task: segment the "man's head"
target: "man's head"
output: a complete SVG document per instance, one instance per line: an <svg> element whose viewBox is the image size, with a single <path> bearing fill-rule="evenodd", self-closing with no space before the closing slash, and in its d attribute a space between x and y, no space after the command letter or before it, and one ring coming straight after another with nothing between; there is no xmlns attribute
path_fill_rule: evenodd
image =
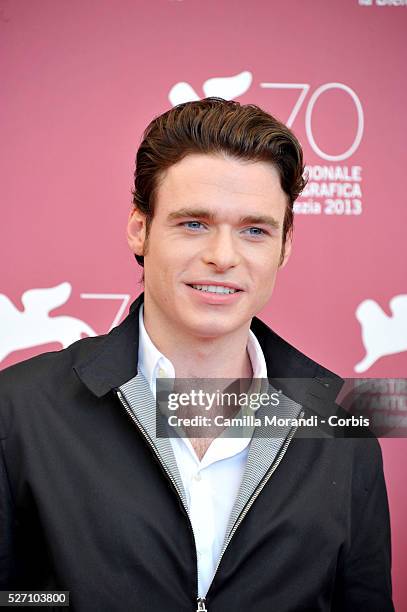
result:
<svg viewBox="0 0 407 612"><path fill-rule="evenodd" d="M148 236L155 209L155 197L158 186L167 169L191 153L220 154L246 161L262 161L270 163L278 172L281 186L287 197L287 205L284 219L281 263L284 258L284 251L287 238L291 238L293 229L293 204L305 186L302 148L294 134L282 123L254 104L242 105L235 101L229 101L213 97L198 101L180 104L154 119L145 130L143 139L137 153L133 197L133 205L146 216L146 239ZM136 255L137 262L143 267L144 256Z"/></svg>
<svg viewBox="0 0 407 612"><path fill-rule="evenodd" d="M134 201L135 205L128 224L128 240L132 250L145 272L145 303L150 317L175 338L183 335L212 338L246 330L251 319L267 302L272 292L277 272L288 260L291 247L293 203L304 185L302 151L298 141L285 126L257 107L210 98L205 100L180 105L154 120L147 129L137 155Z"/></svg>

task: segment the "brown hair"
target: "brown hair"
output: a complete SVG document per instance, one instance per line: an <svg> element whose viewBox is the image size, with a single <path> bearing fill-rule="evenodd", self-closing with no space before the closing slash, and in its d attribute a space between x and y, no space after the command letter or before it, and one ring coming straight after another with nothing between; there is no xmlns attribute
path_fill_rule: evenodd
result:
<svg viewBox="0 0 407 612"><path fill-rule="evenodd" d="M283 245L281 257L282 262L287 235L293 232L293 204L305 185L302 146L288 127L254 104L242 105L238 102L215 97L210 97L197 101L183 103L178 105L152 120L144 132L143 139L137 153L133 197L133 203L146 217L146 231L147 235L154 213L155 193L165 170L191 153L226 154L234 158L249 161L268 161L278 170L281 186L288 198L288 202L283 223ZM143 267L144 257L136 255L137 262Z"/></svg>

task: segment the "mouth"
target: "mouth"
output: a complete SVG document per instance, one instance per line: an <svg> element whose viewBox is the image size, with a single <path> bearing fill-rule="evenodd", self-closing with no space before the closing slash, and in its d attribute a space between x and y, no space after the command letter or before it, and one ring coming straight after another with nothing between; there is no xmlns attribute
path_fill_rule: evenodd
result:
<svg viewBox="0 0 407 612"><path fill-rule="evenodd" d="M187 284L192 288L205 293L219 294L224 295L233 294L242 291L241 289L233 287L226 285L220 285L198 284Z"/></svg>

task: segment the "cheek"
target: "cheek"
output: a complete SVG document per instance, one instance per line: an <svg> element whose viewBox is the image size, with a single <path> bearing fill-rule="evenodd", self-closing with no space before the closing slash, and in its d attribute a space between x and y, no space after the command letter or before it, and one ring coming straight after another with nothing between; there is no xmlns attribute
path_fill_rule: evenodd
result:
<svg viewBox="0 0 407 612"><path fill-rule="evenodd" d="M256 292L255 300L254 309L258 312L264 308L268 304L273 293L275 284L276 276L274 270L264 278L262 283L259 283L258 288Z"/></svg>
<svg viewBox="0 0 407 612"><path fill-rule="evenodd" d="M160 244L154 251L151 251L150 264L151 269L156 281L160 286L160 291L172 294L175 281L184 268L183 264L185 259L182 254L171 248L166 248L164 244Z"/></svg>
<svg viewBox="0 0 407 612"><path fill-rule="evenodd" d="M280 255L280 251L277 249L267 249L262 252L258 252L254 258L253 256L251 265L253 273L260 284L266 283L268 285L273 284L279 267Z"/></svg>
<svg viewBox="0 0 407 612"><path fill-rule="evenodd" d="M270 297L273 291L275 284L276 279L275 274L271 273L265 278L259 287L258 293L260 301L267 301Z"/></svg>
<svg viewBox="0 0 407 612"><path fill-rule="evenodd" d="M274 254L273 257L264 258L260 264L259 260L252 270L253 276L255 280L256 294L256 301L262 304L266 303L271 296L275 285L278 269L278 258Z"/></svg>

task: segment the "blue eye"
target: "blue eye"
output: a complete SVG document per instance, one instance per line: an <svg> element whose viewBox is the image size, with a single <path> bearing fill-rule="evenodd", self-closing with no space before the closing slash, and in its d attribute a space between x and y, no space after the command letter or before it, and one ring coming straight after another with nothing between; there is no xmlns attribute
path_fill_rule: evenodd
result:
<svg viewBox="0 0 407 612"><path fill-rule="evenodd" d="M201 222L197 221L188 221L181 224L183 225L189 229L196 230L197 230L204 226L203 225Z"/></svg>
<svg viewBox="0 0 407 612"><path fill-rule="evenodd" d="M248 230L251 236L261 236L266 234L266 233L263 229L256 227L251 227L244 231L246 231Z"/></svg>

